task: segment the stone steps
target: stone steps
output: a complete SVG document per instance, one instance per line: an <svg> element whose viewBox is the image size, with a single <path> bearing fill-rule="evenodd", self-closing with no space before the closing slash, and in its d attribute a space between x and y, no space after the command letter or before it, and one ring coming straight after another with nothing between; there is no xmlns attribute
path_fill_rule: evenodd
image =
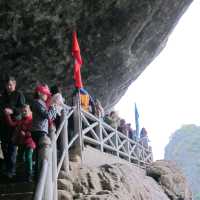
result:
<svg viewBox="0 0 200 200"><path fill-rule="evenodd" d="M17 163L16 176L11 179L10 179L4 175L4 174L1 170L0 175L0 200L32 200L33 196L33 192L35 187L35 184L33 183L25 182L25 176L24 165L21 163Z"/></svg>
<svg viewBox="0 0 200 200"><path fill-rule="evenodd" d="M24 192L22 193L14 193L4 194L0 194L0 199L3 200L32 200L33 196L33 192Z"/></svg>
<svg viewBox="0 0 200 200"><path fill-rule="evenodd" d="M33 192L34 188L34 184L33 183L29 183L23 182L25 183L21 183L17 182L19 183L12 183L4 184L0 184L0 194L15 193L29 192Z"/></svg>
<svg viewBox="0 0 200 200"><path fill-rule="evenodd" d="M4 184L0 184L0 200L31 200L33 196L34 186L34 184L33 183L29 183L23 182L25 183L21 183L17 182L19 183L12 183Z"/></svg>

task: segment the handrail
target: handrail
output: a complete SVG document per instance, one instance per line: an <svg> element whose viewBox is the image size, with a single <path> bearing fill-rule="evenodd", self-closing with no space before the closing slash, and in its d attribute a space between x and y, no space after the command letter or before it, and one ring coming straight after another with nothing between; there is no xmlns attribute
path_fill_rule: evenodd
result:
<svg viewBox="0 0 200 200"><path fill-rule="evenodd" d="M63 127L66 120L69 119L69 118L73 113L74 112L73 107L71 110L65 117L60 124L60 125L57 131L56 132L56 140L57 140L61 132Z"/></svg>
<svg viewBox="0 0 200 200"><path fill-rule="evenodd" d="M47 194L49 192L53 194L48 194L51 196L47 198L46 196L44 199L45 187L49 187L46 185L50 184L50 187L57 187L57 184L54 183L57 181L57 166L56 165L56 169L53 169L52 170L52 165L54 165L56 159L55 157L57 153L53 152L58 150L56 148L56 143L59 136L66 122L72 114L73 114L74 110L72 107L68 114L65 110L63 113L63 115L62 120L58 129L55 135L55 132L51 133L51 147L47 149L46 150L47 158L46 158L42 161L40 174L39 175L38 180L35 191L34 196L34 200L44 200L42 199L49 200L57 200L57 197L54 198L53 196L54 196L53 192L55 192L53 188L47 188L46 190ZM51 177L49 178L53 179L56 178L56 180L48 180L49 176L48 178L48 172L49 172ZM52 183L47 183L47 180L48 182L50 181ZM53 178L53 175L55 172L56 174L55 174ZM62 163L64 160L65 159L62 159ZM60 169L62 167L59 167L59 171ZM62 165L62 164L63 163L59 164ZM56 188L55 188L56 190L58 189ZM57 165L57 161L56 164Z"/></svg>
<svg viewBox="0 0 200 200"><path fill-rule="evenodd" d="M102 152L104 148L105 149L116 152L118 157L121 155L129 158L129 163L132 159L137 160L138 163L143 163L146 165L150 164L152 161L152 153L149 148L145 148L145 146L144 146L137 141L135 141L130 138L112 127L106 123L96 117L90 113L87 112L82 109L81 111L81 115L83 119L83 124L84 122L86 127L85 127L83 131L84 141L85 139L87 143L90 143L94 145L101 146L101 150ZM101 135L97 135L96 131L93 129L96 128L96 123L99 123L98 127L100 128L99 133ZM88 132L91 132L90 136L87 135ZM91 122L89 124L89 121L93 121ZM115 140L113 139L116 138Z"/></svg>
<svg viewBox="0 0 200 200"><path fill-rule="evenodd" d="M115 131L117 131L118 135L125 139L125 138L129 140L129 141L133 143L134 141L134 143L139 145L140 147L145 149L145 147L138 142L135 141L129 138L121 132L115 129L105 122L103 120L102 123L101 121L102 125L106 127L107 128L108 128L114 132ZM84 115L85 113L86 118L88 116L89 118L94 120L100 122L99 118L98 118L90 113L86 112L85 110L81 109L81 111Z"/></svg>
<svg viewBox="0 0 200 200"><path fill-rule="evenodd" d="M80 155L82 151L82 146L87 143L100 147L101 151L107 150L113 152L116 156L121 157L131 162L136 161L140 167L144 167L152 162L152 152L137 141L132 140L127 136L112 127L95 116L77 107L71 107L71 110L62 113L61 120L60 124L56 132L54 131L50 133L51 139L51 147L48 148L49 153L46 159L43 160L39 178L36 188L34 196L34 200L58 200L57 191L57 179L60 172L61 168L66 171L70 170L69 169L69 150L74 144L79 145L81 148ZM74 134L70 141L68 141L68 120L73 114L74 120ZM58 137L61 137L61 143L59 147L62 151L62 152L57 163L57 149L56 145L57 143ZM79 128L78 126L77 122L79 123Z"/></svg>
<svg viewBox="0 0 200 200"><path fill-rule="evenodd" d="M46 179L48 172L48 162L47 160L43 160L42 168L40 174L38 182L36 188L34 196L34 200L42 200L44 192L45 185Z"/></svg>

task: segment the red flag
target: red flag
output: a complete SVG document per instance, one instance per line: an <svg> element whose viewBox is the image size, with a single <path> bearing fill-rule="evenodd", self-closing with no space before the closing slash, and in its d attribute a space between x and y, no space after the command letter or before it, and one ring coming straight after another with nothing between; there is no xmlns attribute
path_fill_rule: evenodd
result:
<svg viewBox="0 0 200 200"><path fill-rule="evenodd" d="M72 55L74 58L74 73L75 87L78 88L82 88L83 86L81 77L81 73L80 69L82 64L82 60L80 52L80 50L77 37L77 34L74 30L73 34L72 49Z"/></svg>

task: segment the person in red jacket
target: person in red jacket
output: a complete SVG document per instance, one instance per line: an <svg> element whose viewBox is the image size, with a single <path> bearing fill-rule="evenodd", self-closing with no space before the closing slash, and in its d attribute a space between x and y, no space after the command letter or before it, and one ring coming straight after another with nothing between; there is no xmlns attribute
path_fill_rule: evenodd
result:
<svg viewBox="0 0 200 200"><path fill-rule="evenodd" d="M25 157L25 167L27 179L29 181L33 180L32 179L32 160L33 152L36 147L36 145L31 136L31 130L30 132L32 125L32 113L29 105L24 105L21 110L22 118L21 120L14 120L12 119L10 114L9 113L5 113L6 115L6 120L9 126L14 127L15 127L15 130L12 137L12 141L14 144L23 146Z"/></svg>

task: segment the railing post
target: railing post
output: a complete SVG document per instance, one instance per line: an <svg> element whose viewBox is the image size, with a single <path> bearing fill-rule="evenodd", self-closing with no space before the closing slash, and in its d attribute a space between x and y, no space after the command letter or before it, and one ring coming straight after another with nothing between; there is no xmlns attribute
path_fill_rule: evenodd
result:
<svg viewBox="0 0 200 200"><path fill-rule="evenodd" d="M152 147L150 150L151 157L150 158L150 163L154 162L153 161L153 156Z"/></svg>
<svg viewBox="0 0 200 200"><path fill-rule="evenodd" d="M46 179L44 190L44 192L42 200L53 200L53 191L52 172L52 144L49 137L48 136L44 136L44 137L40 139L41 145L45 146L44 147L40 149L39 156L41 159L40 164L42 160L46 159L48 162L47 174ZM52 134L51 132L50 135Z"/></svg>
<svg viewBox="0 0 200 200"><path fill-rule="evenodd" d="M48 172L47 174L45 187L44 191L43 200L53 200L53 189L52 174L52 148L49 153L48 168Z"/></svg>
<svg viewBox="0 0 200 200"><path fill-rule="evenodd" d="M103 144L103 139L102 126L101 120L99 118L98 130L100 141L100 149L102 153L104 151Z"/></svg>
<svg viewBox="0 0 200 200"><path fill-rule="evenodd" d="M127 135L127 149L128 147L127 151L129 156L129 162L131 162L131 158L130 149L130 140Z"/></svg>
<svg viewBox="0 0 200 200"><path fill-rule="evenodd" d="M69 158L68 143L68 120L66 118L66 113L64 112L62 112L61 119L62 120L60 121L65 120L63 128L60 135L60 151L63 152L67 149L64 160L62 166L62 170L67 171L65 172L69 173Z"/></svg>
<svg viewBox="0 0 200 200"><path fill-rule="evenodd" d="M53 193L53 200L57 200L58 198L57 183L57 144L55 130L56 132L55 127L52 127L50 130L50 136L52 143L52 177L53 189L52 187Z"/></svg>
<svg viewBox="0 0 200 200"><path fill-rule="evenodd" d="M101 120L102 119L98 118L98 126L95 127L95 133L96 131L98 138L99 136L100 144L99 148L102 153L104 148L103 147L103 141L102 126Z"/></svg>
<svg viewBox="0 0 200 200"><path fill-rule="evenodd" d="M115 131L115 135L116 147L117 157L119 157L119 150L118 137L118 133L116 129Z"/></svg>
<svg viewBox="0 0 200 200"><path fill-rule="evenodd" d="M142 142L142 158L141 159L144 163L145 159L145 149L146 151L144 144Z"/></svg>
<svg viewBox="0 0 200 200"><path fill-rule="evenodd" d="M36 191L34 195L34 200L53 200L52 189L52 172L51 168L52 164L52 150L50 138L47 136L42 136L39 141L38 158L38 169L40 169L40 173L38 178L38 182L36 187Z"/></svg>
<svg viewBox="0 0 200 200"><path fill-rule="evenodd" d="M139 168L140 165L140 147L138 141L136 141L136 148L137 162Z"/></svg>
<svg viewBox="0 0 200 200"><path fill-rule="evenodd" d="M78 139L75 143L71 153L72 159L74 161L80 161L82 165L82 157L83 145L84 139L82 133L82 126L81 113L81 109L80 102L79 91L76 95L75 102L75 108L73 117L74 121L74 135L78 134Z"/></svg>

